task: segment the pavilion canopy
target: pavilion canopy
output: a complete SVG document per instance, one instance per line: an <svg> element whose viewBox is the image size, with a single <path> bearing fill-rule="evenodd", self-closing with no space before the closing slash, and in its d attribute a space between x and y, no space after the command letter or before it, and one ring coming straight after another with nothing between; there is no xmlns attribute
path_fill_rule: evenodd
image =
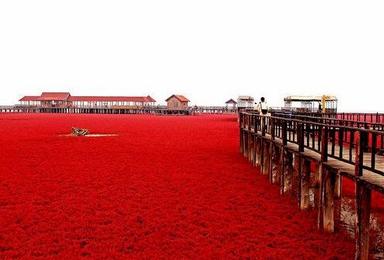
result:
<svg viewBox="0 0 384 260"><path fill-rule="evenodd" d="M321 102L322 100L322 96L289 96L284 98L284 101L289 102ZM326 101L337 101L337 100L336 96L326 96Z"/></svg>

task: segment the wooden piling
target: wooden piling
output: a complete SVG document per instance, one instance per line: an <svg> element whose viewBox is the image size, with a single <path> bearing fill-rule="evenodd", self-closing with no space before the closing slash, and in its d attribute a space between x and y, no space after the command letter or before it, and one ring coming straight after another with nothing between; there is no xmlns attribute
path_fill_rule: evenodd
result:
<svg viewBox="0 0 384 260"><path fill-rule="evenodd" d="M356 234L356 248L355 259L362 259L364 260L369 258L369 234L370 220L371 198L371 190L365 185L362 182L358 181L356 183L356 229L355 227Z"/></svg>
<svg viewBox="0 0 384 260"><path fill-rule="evenodd" d="M268 164L269 165L268 170L268 179L271 184L273 183L273 167L274 167L273 163L273 159L274 155L273 156L274 148L273 142L270 142L268 146L269 153Z"/></svg>
<svg viewBox="0 0 384 260"><path fill-rule="evenodd" d="M309 208L310 199L309 195L310 179L310 171L311 173L310 164L311 164L310 160L302 158L304 159L301 162L301 169L300 188L300 209L304 210Z"/></svg>
<svg viewBox="0 0 384 260"><path fill-rule="evenodd" d="M268 141L264 140L263 141L263 164L262 171L264 175L269 175L270 167L271 156L270 153L270 143Z"/></svg>
<svg viewBox="0 0 384 260"><path fill-rule="evenodd" d="M297 202L299 207L300 207L301 193L301 174L302 168L301 166L302 162L302 158L300 154L301 153L295 153L294 155L294 159L293 166L294 164L292 178L291 184L292 182L292 194L295 198Z"/></svg>
<svg viewBox="0 0 384 260"><path fill-rule="evenodd" d="M327 167L322 167L323 171L323 176L322 181L323 185L323 201L322 199L323 204L322 208L323 212L323 230L329 232L334 232L334 203L335 181L335 174Z"/></svg>

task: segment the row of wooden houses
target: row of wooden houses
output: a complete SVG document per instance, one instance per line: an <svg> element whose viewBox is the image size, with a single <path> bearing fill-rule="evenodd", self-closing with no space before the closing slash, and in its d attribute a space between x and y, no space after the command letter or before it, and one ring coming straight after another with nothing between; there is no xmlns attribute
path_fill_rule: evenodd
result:
<svg viewBox="0 0 384 260"><path fill-rule="evenodd" d="M156 100L149 95L147 96L74 96L67 92L44 92L38 96L25 96L19 100L19 105L23 107L59 108L116 108L137 107L139 108L152 107L156 105ZM188 109L190 100L184 96L175 94L166 99L168 109L183 110ZM226 102L226 107L230 109L235 109L237 102L231 99Z"/></svg>

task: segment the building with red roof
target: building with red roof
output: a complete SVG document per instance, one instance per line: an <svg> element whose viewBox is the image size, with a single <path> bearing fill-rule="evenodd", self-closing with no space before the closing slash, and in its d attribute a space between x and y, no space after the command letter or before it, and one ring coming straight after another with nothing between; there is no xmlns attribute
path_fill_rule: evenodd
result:
<svg viewBox="0 0 384 260"><path fill-rule="evenodd" d="M167 108L173 110L184 110L188 108L188 103L191 101L182 95L173 95L171 96L165 100L167 103Z"/></svg>
<svg viewBox="0 0 384 260"><path fill-rule="evenodd" d="M25 96L19 100L20 104L24 106L49 107L59 107L63 108L68 107L103 108L126 107L130 107L134 106L136 107L151 106L155 105L156 101L155 99L148 95L149 96L73 96L68 92L44 92L39 96Z"/></svg>

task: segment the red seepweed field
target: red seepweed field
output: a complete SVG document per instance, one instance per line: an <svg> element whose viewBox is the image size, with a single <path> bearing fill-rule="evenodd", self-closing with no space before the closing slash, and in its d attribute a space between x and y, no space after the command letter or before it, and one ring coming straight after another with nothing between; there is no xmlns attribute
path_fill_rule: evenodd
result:
<svg viewBox="0 0 384 260"><path fill-rule="evenodd" d="M345 233L325 234L316 229L316 212L299 210L291 197L279 195L278 187L269 184L266 177L261 175L239 153L238 125L235 116L173 116L26 114L0 114L0 258L58 258L73 259L85 257L94 258L237 258L243 257L281 259L295 258L320 259L335 257L342 259L351 259L354 255L354 243ZM78 137L62 136L69 133L72 126L87 128L93 133L117 134L117 136L91 137Z"/></svg>

